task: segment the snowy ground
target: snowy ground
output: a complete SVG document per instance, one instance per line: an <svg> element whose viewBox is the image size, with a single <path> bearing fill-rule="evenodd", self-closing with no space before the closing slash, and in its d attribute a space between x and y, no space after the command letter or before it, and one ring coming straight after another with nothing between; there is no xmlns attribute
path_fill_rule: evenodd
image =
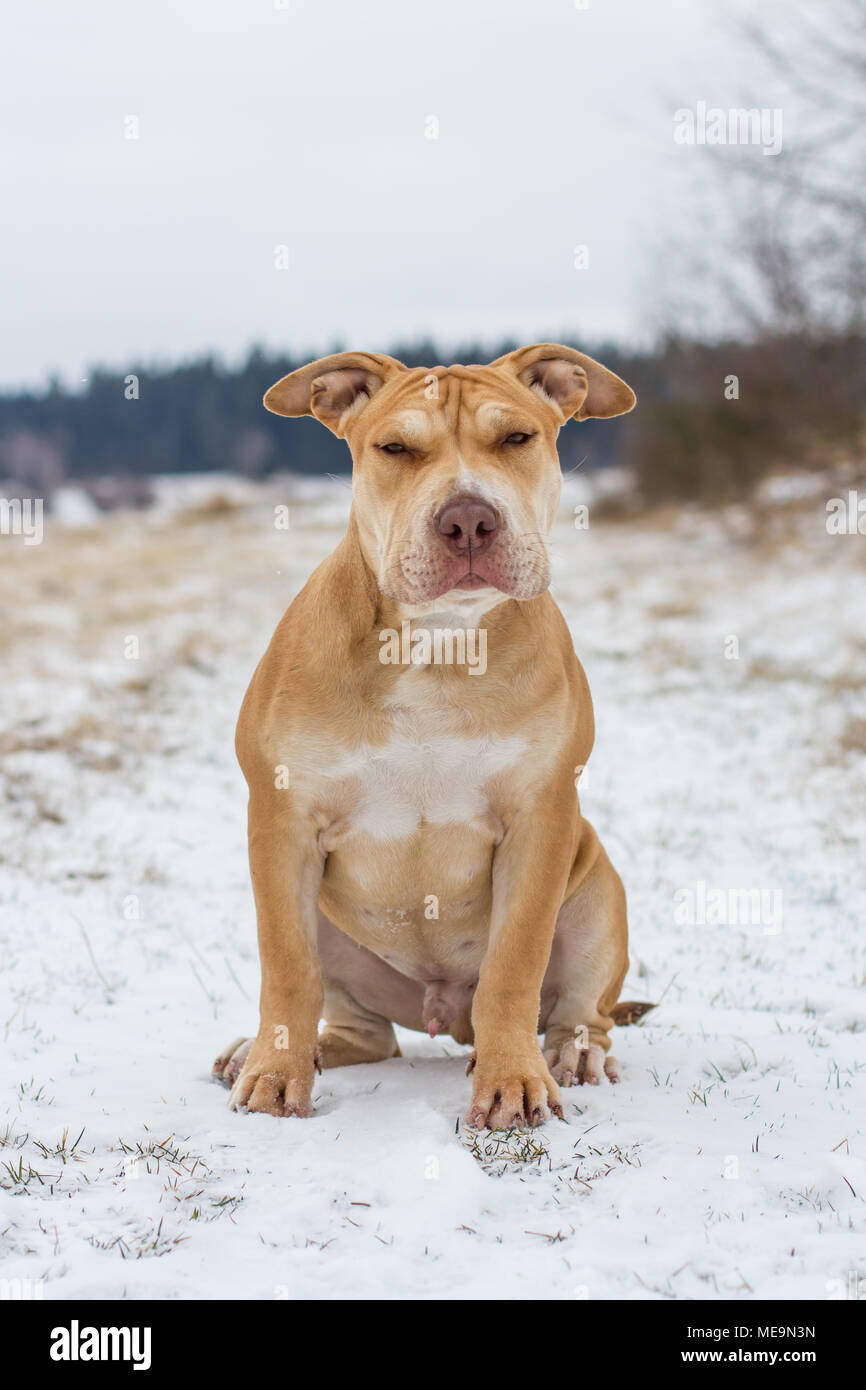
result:
<svg viewBox="0 0 866 1390"><path fill-rule="evenodd" d="M44 1297L827 1299L866 1275L864 1251L864 769L866 765L866 538L827 535L823 492L768 492L757 516L672 511L649 519L571 525L571 508L589 495L572 479L556 536L556 594L570 621L595 697L598 733L581 800L627 882L633 969L624 994L660 1002L642 1024L615 1033L623 1084L566 1092L565 1121L531 1133L473 1137L457 1130L469 1093L464 1054L453 1042L402 1034L403 1060L327 1073L318 1081L316 1118L301 1122L232 1114L208 1072L213 1055L235 1035L255 1031L258 970L245 852L245 792L232 750L233 723L245 685L281 611L338 535L350 494L338 483L251 485L174 485L153 514L76 521L73 498L38 547L0 539L0 751L0 946L3 962L0 1115L0 1278L40 1283ZM763 889L755 921L688 925L683 905L717 889ZM274 529L274 502L292 503L290 531Z"/></svg>

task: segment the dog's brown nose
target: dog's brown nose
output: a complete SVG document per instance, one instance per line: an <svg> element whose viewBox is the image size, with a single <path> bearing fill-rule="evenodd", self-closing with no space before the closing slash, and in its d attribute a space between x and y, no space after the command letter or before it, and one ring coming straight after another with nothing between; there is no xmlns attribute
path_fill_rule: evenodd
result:
<svg viewBox="0 0 866 1390"><path fill-rule="evenodd" d="M453 499L440 512L437 525L439 533L447 547L456 554L477 554L488 548L499 528L499 518L492 506L477 497L466 496Z"/></svg>

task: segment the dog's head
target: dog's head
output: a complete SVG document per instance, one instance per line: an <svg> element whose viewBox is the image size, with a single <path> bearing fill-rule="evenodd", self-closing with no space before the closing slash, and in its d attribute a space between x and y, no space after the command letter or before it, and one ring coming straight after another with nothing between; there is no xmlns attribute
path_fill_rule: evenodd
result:
<svg viewBox="0 0 866 1390"><path fill-rule="evenodd" d="M353 458L354 511L362 548L384 594L402 604L424 607L441 598L489 589L492 600L533 598L545 591L551 581L547 539L556 514L562 482L555 437L569 418L611 417L631 410L636 398L625 382L589 357L565 345L539 344L512 352L487 365L411 369L389 356L348 351L315 361L278 381L263 397L267 409L285 416L313 415L349 444Z"/></svg>

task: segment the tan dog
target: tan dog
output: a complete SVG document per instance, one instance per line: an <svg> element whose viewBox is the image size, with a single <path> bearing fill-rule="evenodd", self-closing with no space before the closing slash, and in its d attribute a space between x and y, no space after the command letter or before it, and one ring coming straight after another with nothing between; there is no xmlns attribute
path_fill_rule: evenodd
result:
<svg viewBox="0 0 866 1390"><path fill-rule="evenodd" d="M614 1022L628 1022L650 1006L616 1004L628 964L625 897L621 881L578 805L576 776L594 743L592 701L565 622L549 593L548 537L562 487L555 437L566 419L615 416L633 408L635 395L622 380L590 358L568 347L541 343L484 365L412 370L386 355L346 352L322 359L284 377L264 396L267 408L285 416L313 415L350 444L354 462L353 503L347 534L290 606L254 676L238 720L237 753L249 786L249 847L262 973L259 1031L255 1039L236 1040L217 1060L214 1074L232 1084L231 1105L275 1115L309 1116L315 1069L399 1056L393 1023L475 1044L469 1124L494 1128L538 1123L561 1110L559 1086L620 1077L607 1035Z"/></svg>

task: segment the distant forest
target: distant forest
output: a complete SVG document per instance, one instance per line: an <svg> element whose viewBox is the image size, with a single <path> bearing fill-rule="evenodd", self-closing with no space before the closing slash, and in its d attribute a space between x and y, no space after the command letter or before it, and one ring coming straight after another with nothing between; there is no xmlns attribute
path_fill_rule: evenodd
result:
<svg viewBox="0 0 866 1390"><path fill-rule="evenodd" d="M829 451L863 449L866 340L859 335L786 334L749 342L706 344L671 338L651 353L629 353L611 344L572 343L621 375L637 391L638 407L629 415L612 420L569 423L559 436L563 471L623 464L633 468L643 499L741 497L772 467L825 464ZM275 471L317 475L349 473L352 464L347 446L313 419L286 420L265 411L261 396L274 381L311 359L268 354L256 347L239 369L229 369L212 357L174 366L131 365L124 371L92 370L84 392L71 392L55 382L45 392L0 395L0 489L7 495L38 495L47 499L65 479L83 479L106 505L145 500L147 477L164 472L224 471L259 477ZM386 350L410 366L486 362L517 345L506 341L493 351L466 344L449 353L431 342ZM128 399L128 377L137 377L138 399ZM123 480L112 491L107 479Z"/></svg>

